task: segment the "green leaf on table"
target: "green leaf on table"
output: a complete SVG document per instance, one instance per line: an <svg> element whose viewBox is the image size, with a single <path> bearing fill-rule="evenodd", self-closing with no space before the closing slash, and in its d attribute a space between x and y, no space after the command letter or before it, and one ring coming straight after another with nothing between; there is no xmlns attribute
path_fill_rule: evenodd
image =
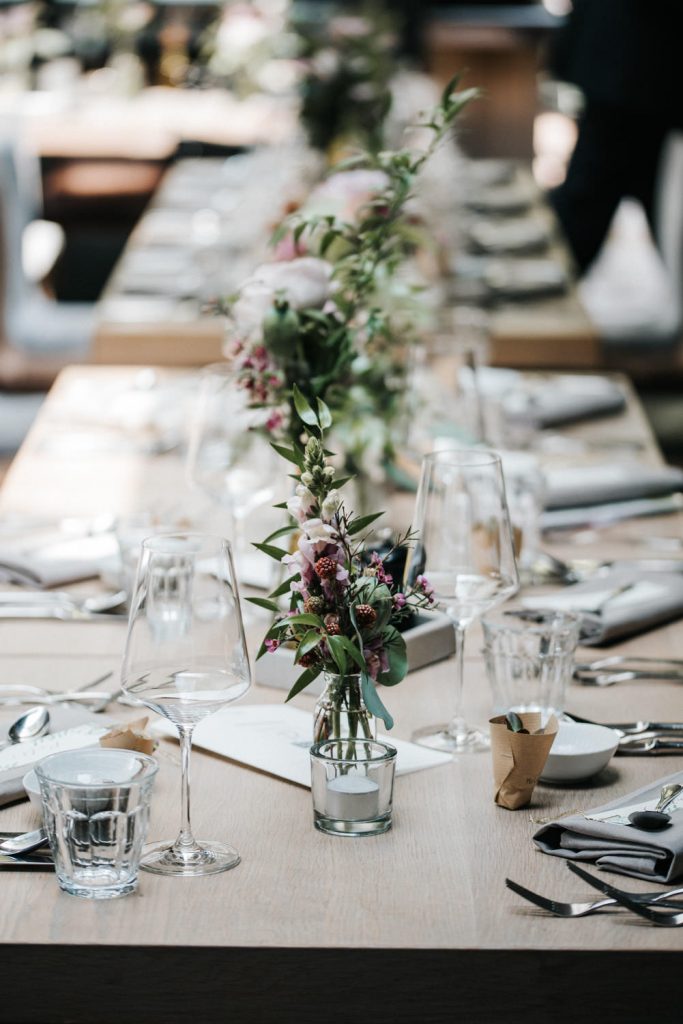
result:
<svg viewBox="0 0 683 1024"><path fill-rule="evenodd" d="M378 694L373 679L364 671L361 675L361 686L363 698L366 706L370 713L383 721L387 730L390 730L394 724L392 716L383 704Z"/></svg>
<svg viewBox="0 0 683 1024"><path fill-rule="evenodd" d="M290 690L285 700L286 703L308 686L321 672L320 668L316 667L306 669L298 678Z"/></svg>
<svg viewBox="0 0 683 1024"><path fill-rule="evenodd" d="M316 414L303 394L295 383L292 391L295 408L300 419L306 424L310 426L318 426L318 419Z"/></svg>

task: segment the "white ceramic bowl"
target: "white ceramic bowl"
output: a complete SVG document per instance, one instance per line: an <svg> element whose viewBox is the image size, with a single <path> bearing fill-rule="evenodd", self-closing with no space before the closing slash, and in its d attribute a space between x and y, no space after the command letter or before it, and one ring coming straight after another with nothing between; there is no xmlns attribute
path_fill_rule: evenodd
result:
<svg viewBox="0 0 683 1024"><path fill-rule="evenodd" d="M617 732L604 726L576 723L560 722L558 731L540 779L544 782L563 783L588 779L606 767L617 748L620 736Z"/></svg>

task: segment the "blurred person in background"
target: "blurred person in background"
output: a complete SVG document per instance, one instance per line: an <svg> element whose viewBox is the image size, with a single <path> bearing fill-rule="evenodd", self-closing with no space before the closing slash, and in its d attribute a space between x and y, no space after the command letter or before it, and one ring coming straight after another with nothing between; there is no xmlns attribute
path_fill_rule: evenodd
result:
<svg viewBox="0 0 683 1024"><path fill-rule="evenodd" d="M683 127L683 87L680 73L683 43L683 0L575 0L565 26L558 32L551 55L550 70L557 79L578 85L586 102L580 118L578 138L565 181L550 196L580 271L584 272L599 252L620 201L627 196L640 200L651 225L657 172L664 141L671 130Z"/></svg>

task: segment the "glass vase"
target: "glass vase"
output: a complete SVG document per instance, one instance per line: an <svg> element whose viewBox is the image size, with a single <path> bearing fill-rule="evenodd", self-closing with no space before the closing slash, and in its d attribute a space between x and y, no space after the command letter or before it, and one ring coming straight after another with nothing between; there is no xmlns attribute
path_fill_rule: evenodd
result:
<svg viewBox="0 0 683 1024"><path fill-rule="evenodd" d="M376 736L376 720L366 707L362 695L360 674L338 674L323 672L325 688L315 706L313 736L314 744L329 740L366 738L375 740Z"/></svg>

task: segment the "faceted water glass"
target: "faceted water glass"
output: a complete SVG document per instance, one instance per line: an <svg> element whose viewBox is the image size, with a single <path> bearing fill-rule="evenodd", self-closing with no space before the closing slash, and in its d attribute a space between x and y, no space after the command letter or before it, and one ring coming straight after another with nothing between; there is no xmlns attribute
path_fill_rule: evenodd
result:
<svg viewBox="0 0 683 1024"><path fill-rule="evenodd" d="M540 623L530 623L520 619L503 615L482 620L484 636L484 654L487 674L492 691L494 715L504 714L511 710L520 712L537 711L541 713L543 726L552 714L560 714L564 709L567 686L573 671L575 650L579 639L580 617L572 613L548 611Z"/></svg>
<svg viewBox="0 0 683 1024"><path fill-rule="evenodd" d="M132 893L138 885L138 868L148 826L150 797L158 767L155 759L136 752L94 748L53 754L35 768L41 791L45 827L48 835L60 888L72 895L92 899L108 899Z"/></svg>

